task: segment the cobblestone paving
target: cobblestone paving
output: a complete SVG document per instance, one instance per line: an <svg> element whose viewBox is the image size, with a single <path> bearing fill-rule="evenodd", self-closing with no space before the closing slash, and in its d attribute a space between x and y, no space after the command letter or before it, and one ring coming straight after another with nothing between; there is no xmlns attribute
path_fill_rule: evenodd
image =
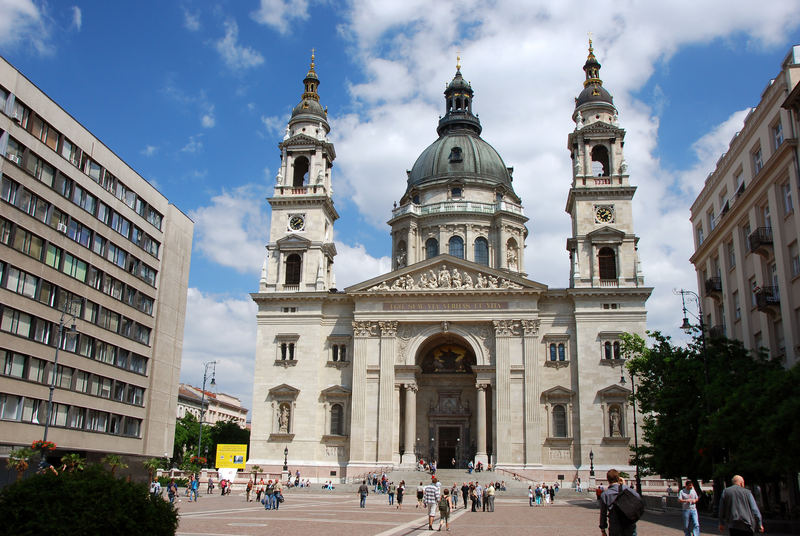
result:
<svg viewBox="0 0 800 536"><path fill-rule="evenodd" d="M267 511L257 502L246 503L242 495L218 496L201 496L199 502L188 503L185 496L177 505L180 511L179 536L252 535L354 535L402 536L428 533L424 510L415 508L416 500L411 496L401 510L389 506L387 496L370 494L365 509L359 508L358 496L350 493L289 492L279 511ZM516 535L574 536L599 535L598 522L599 511L591 499L576 499L545 507L528 507L527 499L501 496L496 500L495 513L474 512L458 509L451 514L451 535L505 536ZM648 511L638 526L638 536L682 536L680 511L660 512ZM702 535L719 534L715 520L701 518ZM774 536L783 536L768 529L768 533ZM439 527L437 518L433 528Z"/></svg>

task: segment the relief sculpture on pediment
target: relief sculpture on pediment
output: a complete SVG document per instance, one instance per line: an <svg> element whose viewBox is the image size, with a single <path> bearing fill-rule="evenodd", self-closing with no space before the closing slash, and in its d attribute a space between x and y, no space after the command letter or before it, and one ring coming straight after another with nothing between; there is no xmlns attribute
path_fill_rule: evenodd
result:
<svg viewBox="0 0 800 536"><path fill-rule="evenodd" d="M430 290L434 289L443 290L457 289L462 290L513 289L523 289L521 285L504 278L478 272L471 273L466 270L460 270L456 267L449 269L445 264L437 271L433 269L417 274L405 274L393 279L386 280L368 289L370 291L393 291Z"/></svg>

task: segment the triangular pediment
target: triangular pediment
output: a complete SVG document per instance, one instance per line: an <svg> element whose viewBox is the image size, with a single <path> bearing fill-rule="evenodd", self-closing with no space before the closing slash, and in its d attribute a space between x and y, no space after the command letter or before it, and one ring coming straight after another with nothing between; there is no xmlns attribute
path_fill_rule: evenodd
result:
<svg viewBox="0 0 800 536"><path fill-rule="evenodd" d="M625 237L625 233L618 229L608 226L604 226L587 233L587 237L594 241L601 241L606 240L621 241Z"/></svg>
<svg viewBox="0 0 800 536"><path fill-rule="evenodd" d="M270 397L275 398L296 398L300 391L300 390L287 384L282 384L271 389L270 389L268 393Z"/></svg>
<svg viewBox="0 0 800 536"><path fill-rule="evenodd" d="M351 390L339 385L335 385L325 389L320 392L323 397L345 397L351 395Z"/></svg>
<svg viewBox="0 0 800 536"><path fill-rule="evenodd" d="M398 292L472 292L490 290L525 290L546 291L548 286L527 279L516 273L490 268L484 265L444 254L368 280L345 289L347 293L366 292L392 293Z"/></svg>
<svg viewBox="0 0 800 536"><path fill-rule="evenodd" d="M607 387L598 391L598 395L602 398L627 398L631 394L631 390L625 388L618 385L611 385Z"/></svg>
<svg viewBox="0 0 800 536"><path fill-rule="evenodd" d="M580 132L585 135L586 134L599 133L608 134L609 132L614 133L624 133L624 129L622 129L617 126L608 123L603 121L596 121L592 123L583 127Z"/></svg>
<svg viewBox="0 0 800 536"><path fill-rule="evenodd" d="M565 387L559 385L552 388L542 392L542 396L546 399L555 399L559 398L561 399L570 398L574 395L574 391Z"/></svg>
<svg viewBox="0 0 800 536"><path fill-rule="evenodd" d="M276 241L276 245L282 249L286 250L291 249L307 249L311 246L311 241L306 238L300 236L295 234L290 234L286 236L281 238Z"/></svg>

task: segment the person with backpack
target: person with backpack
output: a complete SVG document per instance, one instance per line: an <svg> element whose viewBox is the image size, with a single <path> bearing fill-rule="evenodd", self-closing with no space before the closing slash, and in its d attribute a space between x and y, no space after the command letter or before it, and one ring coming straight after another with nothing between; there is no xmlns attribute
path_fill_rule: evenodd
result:
<svg viewBox="0 0 800 536"><path fill-rule="evenodd" d="M445 487L443 490L439 503L440 521L438 531L442 531L442 524L445 523L446 531L450 531L449 522L450 513L453 508L453 505L451 501L450 489Z"/></svg>
<svg viewBox="0 0 800 536"><path fill-rule="evenodd" d="M636 523L644 512L644 503L640 495L632 489L624 485L624 482L616 469L612 469L607 472L608 487L600 497L600 522L599 526L602 536L634 536L636 532Z"/></svg>

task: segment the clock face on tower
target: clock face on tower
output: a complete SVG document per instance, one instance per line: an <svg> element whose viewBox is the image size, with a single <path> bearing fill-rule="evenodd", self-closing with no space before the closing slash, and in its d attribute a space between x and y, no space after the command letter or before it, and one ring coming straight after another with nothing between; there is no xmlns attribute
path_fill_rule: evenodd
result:
<svg viewBox="0 0 800 536"><path fill-rule="evenodd" d="M598 223L612 223L614 220L614 212L612 206L598 206L595 210L595 218Z"/></svg>
<svg viewBox="0 0 800 536"><path fill-rule="evenodd" d="M289 219L289 227L291 230L298 231L303 230L305 225L305 220L303 215L292 215Z"/></svg>

